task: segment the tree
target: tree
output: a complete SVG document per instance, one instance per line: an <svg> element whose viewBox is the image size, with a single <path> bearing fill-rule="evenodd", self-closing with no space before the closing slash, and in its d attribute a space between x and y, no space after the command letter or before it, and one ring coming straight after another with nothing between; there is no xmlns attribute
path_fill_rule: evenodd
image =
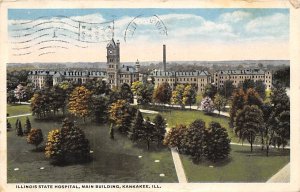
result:
<svg viewBox="0 0 300 192"><path fill-rule="evenodd" d="M290 87L290 66L286 66L285 68L277 70L274 74L273 77L273 82L276 84L280 83L281 84L286 87Z"/></svg>
<svg viewBox="0 0 300 192"><path fill-rule="evenodd" d="M11 104L16 102L17 100L15 96L15 94L14 90L9 90L11 91L7 91L7 102Z"/></svg>
<svg viewBox="0 0 300 192"><path fill-rule="evenodd" d="M22 125L20 120L17 120L17 125L16 132L17 136L23 136L23 132Z"/></svg>
<svg viewBox="0 0 300 192"><path fill-rule="evenodd" d="M111 122L109 134L110 135L110 139L114 139L114 126Z"/></svg>
<svg viewBox="0 0 300 192"><path fill-rule="evenodd" d="M235 91L235 86L233 85L233 81L230 80L226 80L224 83L223 87L221 87L219 93L220 91L220 95L224 96L227 99L231 97L232 96L234 89Z"/></svg>
<svg viewBox="0 0 300 192"><path fill-rule="evenodd" d="M85 87L93 92L93 94L98 95L108 95L110 91L109 85L106 83L107 82L100 79L94 78L92 79L88 79L85 84Z"/></svg>
<svg viewBox="0 0 300 192"><path fill-rule="evenodd" d="M286 93L285 87L280 86L282 85L277 85L272 88L272 91L270 97L271 102L272 106L272 111L270 114L268 122L268 127L269 125L272 133L273 131L273 138L271 138L271 143L279 147L280 146L284 147L287 143L290 137L290 100Z"/></svg>
<svg viewBox="0 0 300 192"><path fill-rule="evenodd" d="M176 148L180 151L182 151L183 145L182 147L182 143L185 133L185 132L187 129L188 128L184 125L180 124L170 129L166 136L164 140L164 145L166 145L170 147L171 148Z"/></svg>
<svg viewBox="0 0 300 192"><path fill-rule="evenodd" d="M206 113L212 113L214 110L214 104L211 98L207 96L204 98L203 98L200 104L200 109L204 111Z"/></svg>
<svg viewBox="0 0 300 192"><path fill-rule="evenodd" d="M138 110L136 114L135 118L132 123L131 130L132 130L131 132L130 139L135 142L138 141L140 141L142 138L142 136L144 128L144 120L141 112Z"/></svg>
<svg viewBox="0 0 300 192"><path fill-rule="evenodd" d="M182 106L180 107L184 108L183 99L184 87L185 89L184 85L180 84L176 86L174 91L172 91L171 104L176 105L176 104Z"/></svg>
<svg viewBox="0 0 300 192"><path fill-rule="evenodd" d="M85 120L85 119L90 113L90 105L89 107L91 96L91 91L90 91L83 86L78 86L80 87L76 87L70 95L69 99L68 108L69 112L77 117L79 117L84 118L84 122Z"/></svg>
<svg viewBox="0 0 300 192"><path fill-rule="evenodd" d="M15 96L16 98L19 102L20 104L22 99L23 101L23 99L26 95L25 94L25 90L24 86L23 86L20 84L19 84L14 91Z"/></svg>
<svg viewBox="0 0 300 192"><path fill-rule="evenodd" d="M154 90L153 95L153 100L154 102L168 104L170 101L172 95L172 91L170 86L169 83L165 82L164 82L160 84L159 84L157 88Z"/></svg>
<svg viewBox="0 0 300 192"><path fill-rule="evenodd" d="M127 133L125 132L129 131L132 119L132 117L134 117L136 111L135 108L131 107L129 103L125 100L117 100L116 102L112 103L110 107L109 108L109 117L111 121L115 124L122 133Z"/></svg>
<svg viewBox="0 0 300 192"><path fill-rule="evenodd" d="M60 130L58 129L50 131L48 135L48 139L46 144L45 153L46 157L51 159L53 163L58 164L67 163L71 163L84 162L90 159L90 147L89 142L86 138L84 133L81 129L74 125L75 124L67 119L67 118L63 120L62 127Z"/></svg>
<svg viewBox="0 0 300 192"><path fill-rule="evenodd" d="M43 90L36 91L31 100L31 110L33 113L33 115L37 115L38 118L44 118L50 113L51 109L51 103L50 98L49 89L41 89Z"/></svg>
<svg viewBox="0 0 300 192"><path fill-rule="evenodd" d="M49 94L50 106L53 111L54 115L61 109L64 114L65 110L67 97L66 91L57 85L54 85L50 90Z"/></svg>
<svg viewBox="0 0 300 192"><path fill-rule="evenodd" d="M91 112L92 116L95 120L97 122L102 122L102 123L107 121L107 113L108 109L109 101L107 97L102 95L97 95L93 94L91 97L91 103L89 111Z"/></svg>
<svg viewBox="0 0 300 192"><path fill-rule="evenodd" d="M7 127L7 131L10 131L12 128L11 124L7 119L6 121Z"/></svg>
<svg viewBox="0 0 300 192"><path fill-rule="evenodd" d="M126 100L130 103L133 103L133 92L132 92L130 87L127 83L123 83L121 86L120 91L120 99Z"/></svg>
<svg viewBox="0 0 300 192"><path fill-rule="evenodd" d="M154 126L152 122L150 121L149 117L147 117L145 122L144 124L144 128L141 133L141 135L140 135L142 140L146 141L147 145L147 150L151 149L150 148L150 142L153 140L154 136Z"/></svg>
<svg viewBox="0 0 300 192"><path fill-rule="evenodd" d="M233 126L237 111L243 109L245 104L245 92L241 89L237 89L239 90L235 90L232 97L232 101L230 111L230 125Z"/></svg>
<svg viewBox="0 0 300 192"><path fill-rule="evenodd" d="M190 85L187 85L184 89L183 95L183 99L182 100L184 101L182 101L184 105L189 105L191 109L191 105L196 103L196 91L194 87Z"/></svg>
<svg viewBox="0 0 300 192"><path fill-rule="evenodd" d="M221 94L217 93L215 96L214 100L214 104L215 108L219 111L219 115L220 115L220 111L224 109L226 105L227 101L226 102L225 96L224 98Z"/></svg>
<svg viewBox="0 0 300 192"><path fill-rule="evenodd" d="M242 141L246 140L250 143L251 147L251 153L253 150L253 144L257 135L263 127L263 114L261 110L260 110L258 106L254 105L248 106L250 105L246 105L243 109L238 112L235 122L235 132Z"/></svg>
<svg viewBox="0 0 300 192"><path fill-rule="evenodd" d="M265 85L263 80L257 80L255 83L255 90L263 100L265 99L266 95L266 85Z"/></svg>
<svg viewBox="0 0 300 192"><path fill-rule="evenodd" d="M216 162L217 160L221 160L227 158L229 154L230 150L230 139L228 138L228 134L225 128L221 127L220 123L215 122L211 122L208 129L206 136L206 141L207 145L205 145L204 152L206 158L211 161Z"/></svg>
<svg viewBox="0 0 300 192"><path fill-rule="evenodd" d="M181 150L184 154L190 155L192 159L196 162L199 162L204 157L204 148L205 150L207 144L205 138L206 138L207 130L205 126L205 122L199 119L192 122L189 126L189 127L185 132L185 134L183 138Z"/></svg>
<svg viewBox="0 0 300 192"><path fill-rule="evenodd" d="M84 133L79 127L75 126L73 122L69 121L67 118L63 120L61 131L62 145L62 149L64 156L64 160L67 162L72 162L70 163L77 162L84 162L89 159L90 149L89 141L86 138Z"/></svg>
<svg viewBox="0 0 300 192"><path fill-rule="evenodd" d="M16 133L19 125L19 121L21 120L17 119L15 123L15 129Z"/></svg>
<svg viewBox="0 0 300 192"><path fill-rule="evenodd" d="M244 93L245 92L250 88L253 88L251 89L255 88L255 84L254 80L250 79L245 79L243 82L238 85L238 87L243 89Z"/></svg>
<svg viewBox="0 0 300 192"><path fill-rule="evenodd" d="M247 105L258 105L256 106L261 107L263 104L263 102L261 98L257 92L254 90L256 89L250 88L248 89L247 90L245 96L244 94L245 99L244 97L245 103Z"/></svg>
<svg viewBox="0 0 300 192"><path fill-rule="evenodd" d="M42 130L40 129L33 129L35 128L31 129L27 137L27 143L31 144L36 146L36 151L38 146L44 139L43 138Z"/></svg>
<svg viewBox="0 0 300 192"><path fill-rule="evenodd" d="M211 84L207 84L204 89L203 96L203 97L207 97L214 98L214 97L217 92L217 87L215 85Z"/></svg>
<svg viewBox="0 0 300 192"><path fill-rule="evenodd" d="M25 129L24 132L25 134L29 134L31 130L32 126L31 128L31 123L28 117L26 117Z"/></svg>
<svg viewBox="0 0 300 192"><path fill-rule="evenodd" d="M157 143L157 145L161 144L163 142L166 131L166 123L163 117L159 114L157 114L154 119L153 121L154 127L154 137Z"/></svg>
<svg viewBox="0 0 300 192"><path fill-rule="evenodd" d="M144 82L137 81L132 83L131 89L134 95L136 95L137 99L137 103L143 105L148 104L152 101L152 97L154 88L153 84Z"/></svg>
<svg viewBox="0 0 300 192"><path fill-rule="evenodd" d="M54 129L56 130L53 130L48 133L46 145L45 150L45 156L50 159L51 159L53 164L60 164L64 162L64 153L62 150L62 140L61 131L58 129Z"/></svg>

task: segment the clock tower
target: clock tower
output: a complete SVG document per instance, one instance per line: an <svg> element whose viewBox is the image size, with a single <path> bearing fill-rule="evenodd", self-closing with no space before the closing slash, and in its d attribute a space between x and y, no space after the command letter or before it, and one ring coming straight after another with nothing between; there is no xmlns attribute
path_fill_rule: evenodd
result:
<svg viewBox="0 0 300 192"><path fill-rule="evenodd" d="M112 39L109 43L108 43L106 48L107 50L107 69L108 83L110 84L111 88L114 87L118 87L119 83L119 74L120 56L120 44L118 40L116 44L113 38Z"/></svg>

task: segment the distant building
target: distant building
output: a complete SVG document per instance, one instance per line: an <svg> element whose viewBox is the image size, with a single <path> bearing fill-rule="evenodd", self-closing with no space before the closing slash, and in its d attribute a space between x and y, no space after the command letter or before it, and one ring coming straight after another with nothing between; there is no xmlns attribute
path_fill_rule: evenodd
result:
<svg viewBox="0 0 300 192"><path fill-rule="evenodd" d="M116 44L113 38L107 45L106 50L107 48L107 65L106 70L35 70L29 72L29 80L33 83L36 88L40 88L44 87L48 78L52 78L53 86L63 81L70 81L75 82L80 84L84 84L89 79L97 79L107 81L111 88L120 86L124 83L130 84L135 81L138 81L140 76L140 65L138 60L136 61L134 66L128 66L120 63L120 44L118 40Z"/></svg>
<svg viewBox="0 0 300 192"><path fill-rule="evenodd" d="M270 89L272 85L272 75L271 71L266 71L259 69L243 69L241 70L221 70L214 73L214 83L217 88L223 88L225 81L229 80L233 82L233 85L237 87L239 83L243 83L246 79L250 79L254 81L255 82L259 80L263 81L266 86L266 89Z"/></svg>

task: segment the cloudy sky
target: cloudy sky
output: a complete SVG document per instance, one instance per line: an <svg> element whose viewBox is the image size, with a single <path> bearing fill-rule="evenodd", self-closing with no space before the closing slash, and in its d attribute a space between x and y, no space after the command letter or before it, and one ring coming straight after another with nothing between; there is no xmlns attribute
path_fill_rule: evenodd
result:
<svg viewBox="0 0 300 192"><path fill-rule="evenodd" d="M121 61L134 61L138 59L142 61L162 61L162 45L167 44L167 61L221 60L264 59L289 59L288 45L289 37L289 9L10 9L8 13L8 28L10 45L9 50L9 62L94 62L105 61L106 57L105 46L114 34L114 39L121 42Z"/></svg>

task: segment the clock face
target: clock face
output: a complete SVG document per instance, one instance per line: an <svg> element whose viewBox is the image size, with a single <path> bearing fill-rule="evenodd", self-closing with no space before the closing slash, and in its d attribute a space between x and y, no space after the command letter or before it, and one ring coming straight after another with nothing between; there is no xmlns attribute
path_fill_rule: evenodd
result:
<svg viewBox="0 0 300 192"><path fill-rule="evenodd" d="M109 54L112 54L114 52L111 50L109 50Z"/></svg>

